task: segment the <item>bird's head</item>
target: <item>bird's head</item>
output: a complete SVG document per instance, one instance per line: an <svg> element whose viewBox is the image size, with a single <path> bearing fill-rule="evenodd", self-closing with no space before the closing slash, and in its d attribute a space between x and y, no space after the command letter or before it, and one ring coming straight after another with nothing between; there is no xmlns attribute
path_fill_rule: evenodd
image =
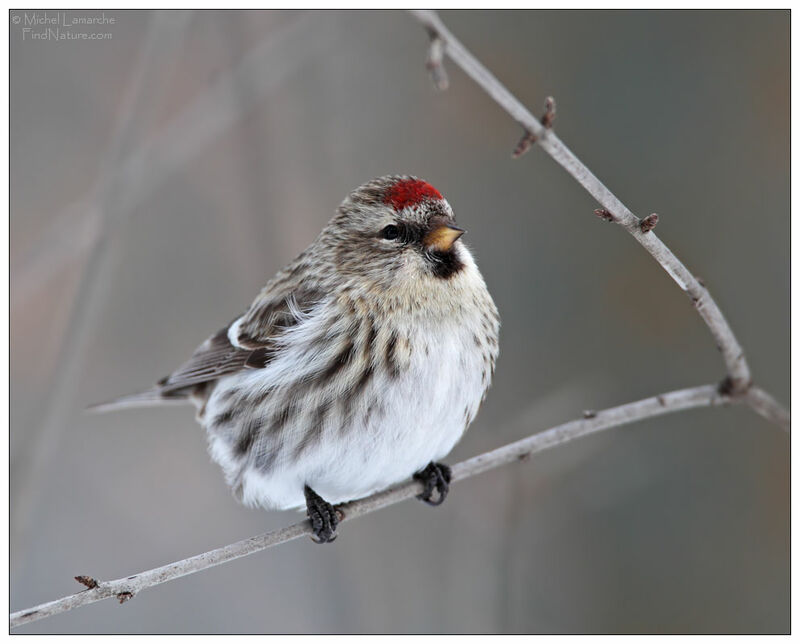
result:
<svg viewBox="0 0 800 644"><path fill-rule="evenodd" d="M429 281L448 281L458 275L470 260L468 251L458 239L466 232L457 226L451 207L441 194L431 184L412 176L391 175L374 179L352 192L345 200L323 234L324 241L334 249L336 270L344 275L364 278L373 285L389 288L423 284Z"/></svg>

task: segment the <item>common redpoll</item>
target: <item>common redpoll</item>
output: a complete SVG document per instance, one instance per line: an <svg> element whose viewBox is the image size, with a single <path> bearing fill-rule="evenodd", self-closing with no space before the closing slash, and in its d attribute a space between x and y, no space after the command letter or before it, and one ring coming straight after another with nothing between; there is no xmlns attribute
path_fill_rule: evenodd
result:
<svg viewBox="0 0 800 644"><path fill-rule="evenodd" d="M385 176L370 181L350 194L315 241L270 281L243 315L203 343L186 363L149 390L99 406L107 408L181 400L194 402L198 420L207 430L211 457L220 464L236 496L247 505L286 509L306 505L316 542L333 541L339 519L335 504L369 495L413 475L425 485L420 499L437 506L447 495L451 469L437 461L447 455L473 420L489 386L498 352L499 315L469 250L459 239L464 231L456 226L451 206L433 186L412 176Z"/></svg>

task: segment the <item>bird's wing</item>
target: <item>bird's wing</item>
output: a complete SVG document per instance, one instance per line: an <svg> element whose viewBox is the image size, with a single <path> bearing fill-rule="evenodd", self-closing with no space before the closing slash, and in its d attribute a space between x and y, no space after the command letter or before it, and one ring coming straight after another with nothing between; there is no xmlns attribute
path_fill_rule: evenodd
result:
<svg viewBox="0 0 800 644"><path fill-rule="evenodd" d="M205 382L215 380L224 375L238 371L244 368L250 356L254 351L235 347L228 338L228 331L229 327L225 327L198 347L191 357L173 373L158 382L158 388L165 393L172 392Z"/></svg>
<svg viewBox="0 0 800 644"><path fill-rule="evenodd" d="M323 291L316 287L302 286L283 293L262 292L243 316L233 324L230 335L237 345L246 349L258 349L270 345L274 340L275 336L307 319L311 313L313 308L324 301L326 297Z"/></svg>
<svg viewBox="0 0 800 644"><path fill-rule="evenodd" d="M158 382L158 386L164 393L173 392L192 386L215 380L222 376L246 369L263 368L269 364L276 349L276 339L287 329L296 325L306 319L312 307L322 299L321 293L307 289L295 289L288 292L273 293L271 298L262 293L243 316L239 318L200 345L188 361L167 377Z"/></svg>
<svg viewBox="0 0 800 644"><path fill-rule="evenodd" d="M244 315L237 319L201 344L187 361L171 374L161 380L149 390L115 399L89 408L95 411L107 411L126 407L143 405L147 406L185 400L192 394L196 387L224 376L248 369L266 368L279 348L277 339L289 328L301 323L310 317L311 310L325 299L324 292L319 288L299 287L289 279L290 275L278 274L277 279L265 287Z"/></svg>

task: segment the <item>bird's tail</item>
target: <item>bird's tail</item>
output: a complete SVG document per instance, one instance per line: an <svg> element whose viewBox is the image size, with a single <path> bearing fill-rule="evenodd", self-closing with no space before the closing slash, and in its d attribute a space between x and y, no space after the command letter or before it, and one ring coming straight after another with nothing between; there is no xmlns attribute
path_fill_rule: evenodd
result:
<svg viewBox="0 0 800 644"><path fill-rule="evenodd" d="M190 402L187 395L174 392L164 392L160 387L153 387L151 389L141 392L120 397L112 400L97 404L92 405L86 408L86 412L98 413L136 407L155 406L167 404L184 403Z"/></svg>

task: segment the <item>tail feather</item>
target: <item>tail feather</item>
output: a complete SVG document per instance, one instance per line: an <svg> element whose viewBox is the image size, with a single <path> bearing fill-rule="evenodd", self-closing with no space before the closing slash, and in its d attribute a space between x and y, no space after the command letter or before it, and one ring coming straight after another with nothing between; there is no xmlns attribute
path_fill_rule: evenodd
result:
<svg viewBox="0 0 800 644"><path fill-rule="evenodd" d="M155 387L148 390L141 392L124 396L108 401L87 407L86 411L94 413L98 413L135 407L154 406L169 404L190 402L188 396L184 395L176 395L175 392L166 394L162 389Z"/></svg>

